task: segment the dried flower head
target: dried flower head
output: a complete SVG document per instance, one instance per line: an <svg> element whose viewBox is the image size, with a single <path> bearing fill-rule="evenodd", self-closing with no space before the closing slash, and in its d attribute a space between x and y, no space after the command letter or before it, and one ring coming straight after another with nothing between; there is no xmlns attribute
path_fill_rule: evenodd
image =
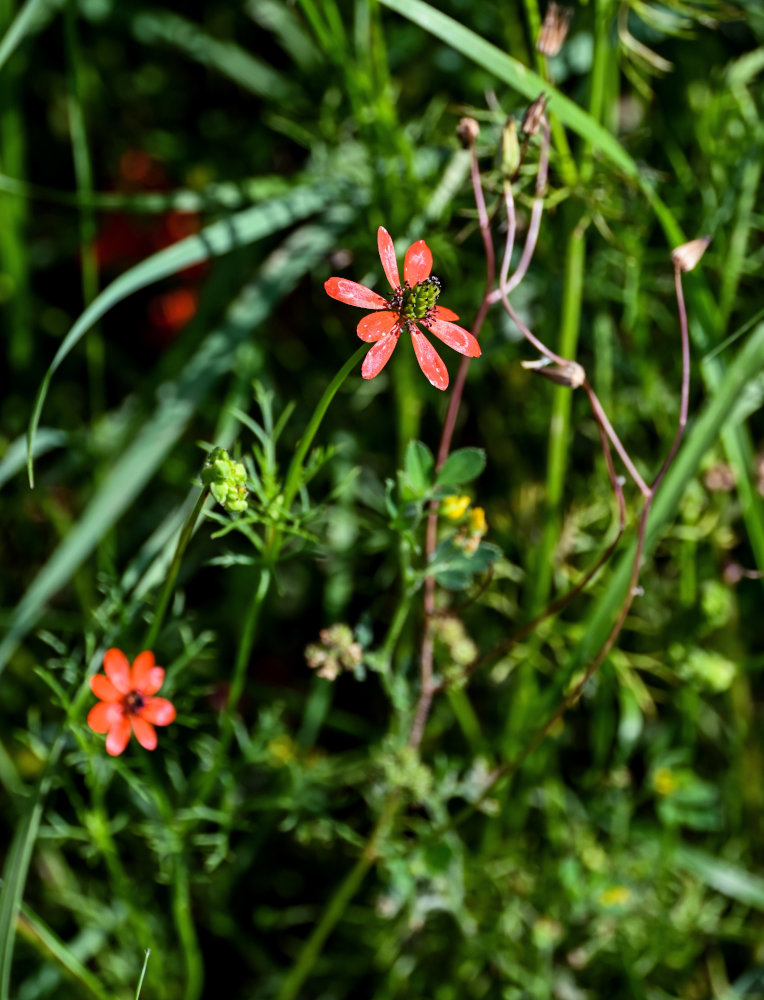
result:
<svg viewBox="0 0 764 1000"><path fill-rule="evenodd" d="M671 257L672 261L677 269L685 273L692 271L697 265L705 252L711 241L711 236L708 235L703 237L692 240L676 248L672 252Z"/></svg>
<svg viewBox="0 0 764 1000"><path fill-rule="evenodd" d="M347 624L338 623L322 630L319 634L320 642L309 644L305 650L306 661L309 667L316 670L318 676L329 681L335 680L343 670L351 672L361 665L363 654L362 646L354 638L352 630Z"/></svg>
<svg viewBox="0 0 764 1000"><path fill-rule="evenodd" d="M530 370L559 385L575 389L583 385L586 379L585 369L578 362L569 361L564 365L554 363L545 358L535 360L521 362L523 368Z"/></svg>
<svg viewBox="0 0 764 1000"><path fill-rule="evenodd" d="M572 8L562 7L554 2L550 2L547 8L544 19L536 44L537 51L549 57L557 55L567 35L573 11Z"/></svg>
<svg viewBox="0 0 764 1000"><path fill-rule="evenodd" d="M528 108L523 118L521 128L526 136L533 136L538 132L544 117L545 108L548 100L546 94L542 93Z"/></svg>
<svg viewBox="0 0 764 1000"><path fill-rule="evenodd" d="M480 128L478 123L474 118L468 117L463 117L459 122L456 129L457 136L465 149L471 148L475 143L479 135Z"/></svg>

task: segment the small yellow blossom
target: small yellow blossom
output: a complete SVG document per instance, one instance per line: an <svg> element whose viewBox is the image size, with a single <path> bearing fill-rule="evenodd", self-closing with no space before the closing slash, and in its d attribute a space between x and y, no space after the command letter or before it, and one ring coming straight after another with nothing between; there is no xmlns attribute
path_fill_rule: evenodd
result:
<svg viewBox="0 0 764 1000"><path fill-rule="evenodd" d="M469 507L471 499L467 496L448 496L443 499L441 503L441 511L444 516L452 520L458 520L465 514Z"/></svg>
<svg viewBox="0 0 764 1000"><path fill-rule="evenodd" d="M599 904L606 907L623 905L629 900L631 893L629 889L625 886L620 885L612 887L602 892L599 897Z"/></svg>
<svg viewBox="0 0 764 1000"><path fill-rule="evenodd" d="M483 507L474 507L469 511L469 516L471 531L475 534L483 535L487 532L488 527Z"/></svg>
<svg viewBox="0 0 764 1000"><path fill-rule="evenodd" d="M678 787L679 783L675 775L669 768L662 767L657 769L654 773L652 782L654 789L658 795L667 796L673 793Z"/></svg>
<svg viewBox="0 0 764 1000"><path fill-rule="evenodd" d="M268 751L274 761L278 765L284 765L289 763L296 758L295 745L291 737L287 734L283 734L272 739L268 744Z"/></svg>

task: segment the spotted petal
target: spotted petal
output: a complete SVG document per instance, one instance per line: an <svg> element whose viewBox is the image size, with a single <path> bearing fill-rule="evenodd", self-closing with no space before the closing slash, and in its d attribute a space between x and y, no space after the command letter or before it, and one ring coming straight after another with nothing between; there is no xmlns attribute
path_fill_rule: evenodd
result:
<svg viewBox="0 0 764 1000"><path fill-rule="evenodd" d="M381 261L385 275L393 290L397 291L401 284L394 246L392 239L387 231L384 227L379 227L378 232L378 248Z"/></svg>
<svg viewBox="0 0 764 1000"><path fill-rule="evenodd" d="M404 277L409 286L413 286L427 279L431 274L433 260L431 252L424 240L419 240L411 245L406 252L404 264Z"/></svg>
<svg viewBox="0 0 764 1000"><path fill-rule="evenodd" d="M382 296L365 286L344 278L332 277L324 283L325 292L333 298L350 305L370 309L387 309L388 303Z"/></svg>
<svg viewBox="0 0 764 1000"><path fill-rule="evenodd" d="M126 716L122 716L110 729L106 741L106 750L112 756L120 755L126 747L130 737L131 731L130 719Z"/></svg>
<svg viewBox="0 0 764 1000"><path fill-rule="evenodd" d="M130 679L130 666L126 656L122 651L116 648L110 648L105 652L104 659L104 669L108 678L116 689L121 694L126 694L131 690Z"/></svg>
<svg viewBox="0 0 764 1000"><path fill-rule="evenodd" d="M459 315L447 308L442 306L435 306L433 311L436 318L441 320L452 321L459 319Z"/></svg>
<svg viewBox="0 0 764 1000"><path fill-rule="evenodd" d="M135 715L131 717L132 729L140 745L149 750L155 749L157 744L157 737L154 727L142 717Z"/></svg>
<svg viewBox="0 0 764 1000"><path fill-rule="evenodd" d="M370 343L376 342L392 331L399 319L398 314L389 310L370 314L361 319L357 327L357 333L360 339Z"/></svg>
<svg viewBox="0 0 764 1000"><path fill-rule="evenodd" d="M458 352L468 357L479 357L482 352L477 340L473 335L463 328L453 323L436 318L427 323L427 328L442 341Z"/></svg>
<svg viewBox="0 0 764 1000"><path fill-rule="evenodd" d="M387 363L398 341L398 332L393 332L383 337L370 349L365 358L362 367L362 377L366 379L371 379L378 375Z"/></svg>
<svg viewBox="0 0 764 1000"><path fill-rule="evenodd" d="M449 382L449 376L445 365L433 347L424 335L412 326L411 333L412 341L419 366L431 384L438 389L445 390Z"/></svg>
<svg viewBox="0 0 764 1000"><path fill-rule="evenodd" d="M162 726L169 725L176 717L176 710L173 704L167 698L156 697L148 700L140 712L142 718L151 723Z"/></svg>
<svg viewBox="0 0 764 1000"><path fill-rule="evenodd" d="M139 691L145 696L153 695L160 689L164 680L164 669L155 665L155 657L151 651L144 651L137 656L133 664L131 677L132 689Z"/></svg>

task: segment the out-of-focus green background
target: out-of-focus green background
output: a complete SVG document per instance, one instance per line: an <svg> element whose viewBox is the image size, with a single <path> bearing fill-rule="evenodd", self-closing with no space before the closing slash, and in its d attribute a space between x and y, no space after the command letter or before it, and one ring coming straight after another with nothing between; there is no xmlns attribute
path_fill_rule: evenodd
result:
<svg viewBox="0 0 764 1000"><path fill-rule="evenodd" d="M563 51L547 61L533 48L545 7L526 2L320 0L121 4L106 0L0 3L0 305L4 348L0 427L0 648L3 719L0 753L6 891L0 914L2 998L134 997L145 947L152 950L142 996L172 1000L225 993L233 998L310 997L701 1000L764 997L761 708L764 451L762 440L762 90L764 13L759 2L576 3ZM206 522L189 547L161 649L179 718L151 758L135 746L116 762L67 709L106 644L135 653L204 457L199 440L251 453L254 379L272 393L274 420L295 402L277 448L283 470L328 382L356 348L356 313L325 296L322 282L335 273L382 288L375 231L384 224L400 246L426 238L447 305L469 326L482 296L485 266L458 120L467 113L480 122L478 149L497 246L501 247L501 129L538 94L522 65L575 102L583 116L554 107L549 191L534 263L512 300L539 338L579 358L643 476L656 474L677 425L681 363L670 249L684 238L714 237L700 267L685 279L692 345L690 428L623 636L581 701L534 755L463 822L449 822L477 797L486 774L514 756L587 663L615 612L629 538L586 595L434 707L419 757L401 756L400 708L415 690L420 621L408 620L395 656L402 699L391 707L374 671L330 685L312 676L302 652L325 625L345 620L370 650L382 640L399 588L398 542L382 497L414 438L436 449L448 397L427 385L404 341L380 377L345 381L320 430L319 443L336 449L311 483L311 538L281 565L254 644L236 730L219 786L200 800L197 785L221 745L216 723L257 576L236 536L214 540ZM488 466L472 490L503 556L490 587L456 613L476 651L486 651L578 579L612 535L612 496L587 400L536 379L518 363L535 355L496 307L482 330L483 357L470 368L454 444L485 448ZM406 804L314 954L303 949L363 847L391 787L404 790ZM35 490L24 477L24 440L39 387L67 333L73 346L52 376L36 437ZM524 234L537 154L533 143L516 194ZM589 122L605 126L610 143L587 142ZM20 917L11 904L11 888L24 896ZM458 359L443 350L453 381Z"/></svg>

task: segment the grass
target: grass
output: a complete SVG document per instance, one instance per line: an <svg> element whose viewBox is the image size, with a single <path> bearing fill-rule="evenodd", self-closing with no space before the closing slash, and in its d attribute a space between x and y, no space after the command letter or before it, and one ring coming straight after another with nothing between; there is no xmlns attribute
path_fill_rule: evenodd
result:
<svg viewBox="0 0 764 1000"><path fill-rule="evenodd" d="M593 2L576 8L562 52L543 56L534 43L546 11L533 0L508 5L388 0L250 0L244 5L45 4L0 5L0 292L8 382L0 407L0 533L3 549L0 655L6 722L0 741L5 856L0 914L0 1000L112 996L194 1000L225 979L232 998L301 997L674 998L754 996L761 979L761 573L764 568L760 408L764 358L756 197L763 141L759 88L764 21L745 5ZM379 225L392 234L400 267L408 245L426 239L447 305L480 340L482 355L468 363L430 334L451 375L442 394L423 376L405 330L382 374L365 381L355 327L361 317L324 293L333 274L387 293L376 245ZM177 714L151 753L134 739L115 757L86 722L95 701L90 686L109 648L154 651ZM693 273L675 273L671 249L708 232L713 242ZM674 276L685 296L691 362L684 363ZM543 91L547 100L538 132L522 132L523 114ZM661 475L685 403L690 415L678 452ZM520 366L541 353L567 364L537 372ZM479 134L460 143L457 124L471 116Z"/></svg>

